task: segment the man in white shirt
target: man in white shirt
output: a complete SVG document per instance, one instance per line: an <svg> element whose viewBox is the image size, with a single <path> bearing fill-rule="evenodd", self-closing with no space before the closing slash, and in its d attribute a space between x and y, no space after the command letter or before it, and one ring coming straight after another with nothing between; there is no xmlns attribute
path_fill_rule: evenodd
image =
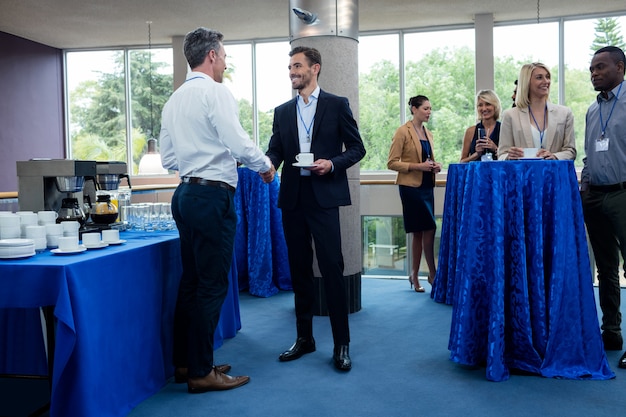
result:
<svg viewBox="0 0 626 417"><path fill-rule="evenodd" d="M180 236L182 264L183 270L179 290L174 322L174 352L175 378L177 382L187 382L190 393L232 389L245 384L250 380L247 376L232 377L226 374L230 369L230 365L213 365L213 339L222 306L229 287L228 276L231 264L237 220L233 198L238 179L237 162L243 163L251 170L258 171L265 182L273 182L275 171L270 160L250 139L239 122L237 102L230 91L222 83L226 56L220 32L204 28L199 28L185 35L184 53L191 69L184 84L173 93L163 109L160 139L162 162L165 168L179 171L181 181L172 198L172 211Z"/></svg>

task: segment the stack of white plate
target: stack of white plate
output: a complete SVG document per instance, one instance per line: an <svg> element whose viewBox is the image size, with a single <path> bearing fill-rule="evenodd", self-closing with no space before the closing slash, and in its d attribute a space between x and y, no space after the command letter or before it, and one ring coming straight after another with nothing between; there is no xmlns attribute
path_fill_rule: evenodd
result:
<svg viewBox="0 0 626 417"><path fill-rule="evenodd" d="M17 238L13 239L0 239L0 259L7 259L22 258L29 257L35 255L35 243L33 239L24 239Z"/></svg>

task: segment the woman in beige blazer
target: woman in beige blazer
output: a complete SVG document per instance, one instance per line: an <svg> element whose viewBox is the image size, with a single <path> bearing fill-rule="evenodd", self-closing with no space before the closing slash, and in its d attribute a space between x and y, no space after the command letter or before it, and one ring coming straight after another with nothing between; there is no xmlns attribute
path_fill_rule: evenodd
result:
<svg viewBox="0 0 626 417"><path fill-rule="evenodd" d="M412 119L397 129L393 137L389 153L387 167L398 172L396 181L398 185L403 208L404 227L407 234L412 234L412 267L409 281L416 292L426 292L419 282L418 274L423 250L429 270L429 284L433 283L436 271L434 257L434 240L436 227L434 213L434 196L435 174L441 171L441 164L435 161L433 153L433 142L432 133L423 125L429 120L432 109L428 98L422 95L410 98L409 103Z"/></svg>
<svg viewBox="0 0 626 417"><path fill-rule="evenodd" d="M537 153L529 157L548 159L576 159L573 111L567 107L550 103L549 99L551 76L549 69L542 63L524 64L521 69L518 81L518 89L516 99L516 107L507 110L503 113L498 152L498 159L503 160L519 159L524 157L524 148L538 148Z"/></svg>

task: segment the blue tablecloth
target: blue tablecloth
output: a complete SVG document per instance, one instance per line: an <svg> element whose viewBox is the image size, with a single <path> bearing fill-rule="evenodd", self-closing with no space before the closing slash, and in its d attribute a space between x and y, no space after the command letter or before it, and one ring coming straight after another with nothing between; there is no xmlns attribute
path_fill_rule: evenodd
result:
<svg viewBox="0 0 626 417"><path fill-rule="evenodd" d="M240 290L248 290L250 294L261 297L268 297L274 295L280 290L291 290L291 278L289 268L286 244L282 227L282 212L277 206L280 183L277 175L270 185L263 182L258 173L244 167L238 168L239 180L235 196L235 203L238 219L235 243L235 249Z"/></svg>
<svg viewBox="0 0 626 417"><path fill-rule="evenodd" d="M0 345L1 373L46 375L46 367L42 344L32 346L42 341L38 312L31 307L53 305L57 324L50 416L54 417L125 416L136 405L159 390L173 373L172 358L173 316L181 270L178 232L163 233L123 232L120 237L128 241L123 245L88 251L75 255L56 256L47 251L26 260L0 260L0 305L2 314L0 332L5 342ZM231 270L231 288L223 307L219 327L215 337L217 348L225 337L233 337L241 326L239 311L237 282ZM24 326L17 319L31 318L28 335L17 333L17 340L10 332ZM23 339L28 341L26 348L31 350L32 357L20 356L25 346L19 347ZM39 369L23 369L33 364Z"/></svg>
<svg viewBox="0 0 626 417"><path fill-rule="evenodd" d="M615 377L608 365L600 333L577 179L572 161L508 161L484 163L454 164L449 167L438 270L432 295L435 301L453 304L453 312L449 348L452 360L461 364L486 366L487 379L495 381L507 380L511 368L544 376L574 379L607 379Z"/></svg>

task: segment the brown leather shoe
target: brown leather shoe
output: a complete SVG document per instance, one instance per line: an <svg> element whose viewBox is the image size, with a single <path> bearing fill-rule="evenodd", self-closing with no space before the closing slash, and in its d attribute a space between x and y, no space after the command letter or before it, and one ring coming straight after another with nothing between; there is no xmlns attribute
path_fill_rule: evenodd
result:
<svg viewBox="0 0 626 417"><path fill-rule="evenodd" d="M175 367L174 377L175 383L186 383L188 380L188 368L184 367ZM222 364L220 365L215 365L215 367L218 371L222 373L226 373L231 370L231 366L228 364Z"/></svg>
<svg viewBox="0 0 626 417"><path fill-rule="evenodd" d="M229 376L219 371L214 367L210 373L204 377L198 378L188 378L187 384L188 384L188 393L202 393L210 391L216 391L227 390L239 387L249 382L250 378L247 376Z"/></svg>

